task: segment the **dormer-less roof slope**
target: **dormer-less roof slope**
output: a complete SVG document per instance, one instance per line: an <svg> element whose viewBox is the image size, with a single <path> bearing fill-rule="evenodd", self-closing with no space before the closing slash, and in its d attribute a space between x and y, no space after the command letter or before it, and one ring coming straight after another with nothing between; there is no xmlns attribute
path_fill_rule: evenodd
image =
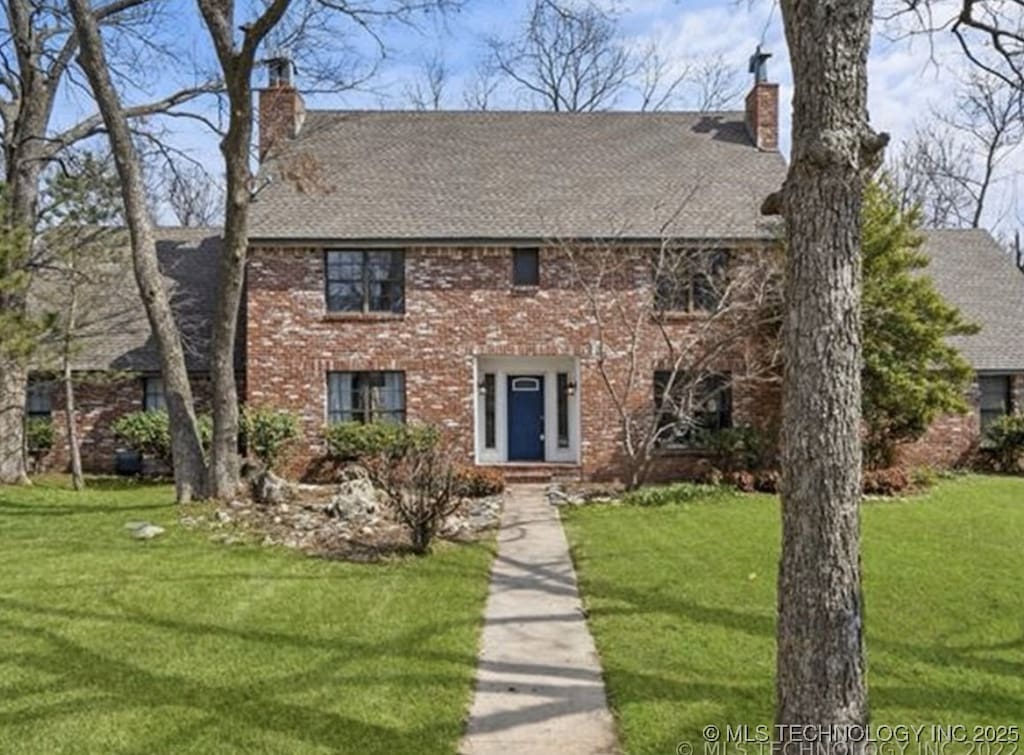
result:
<svg viewBox="0 0 1024 755"><path fill-rule="evenodd" d="M636 238L750 239L771 236L771 225L758 212L763 199L781 186L786 168L780 153L756 150L747 132L742 112L699 113L391 112L309 111L299 135L278 145L263 166L250 226L253 240L319 240L438 241Z"/></svg>
<svg viewBox="0 0 1024 755"><path fill-rule="evenodd" d="M1019 371L1024 369L1024 275L1011 258L985 230L925 230L925 242L922 248L931 261L925 272L932 277L939 292L969 320L981 326L981 330L977 335L953 338L953 343L977 371Z"/></svg>
<svg viewBox="0 0 1024 755"><path fill-rule="evenodd" d="M122 231L110 230L114 251L102 270L94 270L93 283L84 283L80 295L79 327L72 357L72 369L79 371L103 371L156 372L160 370L159 354L136 283L126 236ZM201 372L208 371L212 316L219 278L218 262L221 246L221 230L217 228L194 228L162 227L155 229L159 262L183 336L188 370ZM44 269L34 274L29 291L29 306L37 313L61 311L68 297L65 280L56 272ZM53 370L57 364L56 344L46 342L35 366L39 370Z"/></svg>

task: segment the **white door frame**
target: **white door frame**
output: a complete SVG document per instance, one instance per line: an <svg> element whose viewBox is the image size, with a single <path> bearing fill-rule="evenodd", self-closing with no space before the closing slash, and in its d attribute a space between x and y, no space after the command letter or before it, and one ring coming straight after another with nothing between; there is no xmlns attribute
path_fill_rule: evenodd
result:
<svg viewBox="0 0 1024 755"><path fill-rule="evenodd" d="M544 405L545 423L544 460L536 463L579 463L581 443L579 360L573 357L478 356L474 360L473 378L474 434L475 461L478 465L517 463L508 461L508 376L544 375ZM557 377L558 373L566 373L575 390L570 392L568 404L568 448L558 448ZM495 374L495 447L485 449L485 396L480 389L487 373Z"/></svg>

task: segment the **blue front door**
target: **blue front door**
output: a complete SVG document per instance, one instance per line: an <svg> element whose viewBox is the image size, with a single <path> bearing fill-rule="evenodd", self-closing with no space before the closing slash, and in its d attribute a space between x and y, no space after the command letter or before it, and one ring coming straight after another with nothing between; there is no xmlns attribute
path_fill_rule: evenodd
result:
<svg viewBox="0 0 1024 755"><path fill-rule="evenodd" d="M544 459L544 376L508 376L508 426L509 430L508 457L509 461L535 461Z"/></svg>

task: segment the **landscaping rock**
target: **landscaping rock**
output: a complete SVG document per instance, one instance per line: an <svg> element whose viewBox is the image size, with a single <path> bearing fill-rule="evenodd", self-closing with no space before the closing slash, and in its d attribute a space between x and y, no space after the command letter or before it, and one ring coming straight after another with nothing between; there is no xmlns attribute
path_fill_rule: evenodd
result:
<svg viewBox="0 0 1024 755"><path fill-rule="evenodd" d="M259 487L262 498L269 501L282 500L276 493L281 490L290 502L271 503L264 505L237 506L225 502L205 523L218 542L226 543L236 535L245 535L238 541L283 546L326 557L362 561L376 560L389 554L408 552L410 534L388 505L386 494L375 488L366 470L358 467L349 467L340 483L330 485L290 484L271 475L261 475ZM466 541L498 525L503 499L502 494L475 499L467 499L459 509L446 520L439 534L443 538Z"/></svg>
<svg viewBox="0 0 1024 755"><path fill-rule="evenodd" d="M166 531L163 527L149 523L144 522L140 523L133 522L126 524L126 529L131 525L138 525L130 528L132 538L139 540L151 540L161 535Z"/></svg>
<svg viewBox="0 0 1024 755"><path fill-rule="evenodd" d="M257 476L253 485L253 497L257 502L267 505L279 505L292 499L292 491L288 482L266 470Z"/></svg>

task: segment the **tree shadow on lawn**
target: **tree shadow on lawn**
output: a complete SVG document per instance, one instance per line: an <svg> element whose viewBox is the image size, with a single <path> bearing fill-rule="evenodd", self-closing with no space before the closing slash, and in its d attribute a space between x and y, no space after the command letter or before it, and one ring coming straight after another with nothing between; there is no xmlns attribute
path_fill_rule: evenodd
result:
<svg viewBox="0 0 1024 755"><path fill-rule="evenodd" d="M197 726L219 726L227 736L241 731L250 746L262 731L337 752L369 752L396 753L422 751L425 742L458 737L462 722L457 717L410 729L373 724L314 706L287 701L281 698L321 689L410 684L411 690L441 686L469 690L468 679L476 662L475 656L429 650L421 645L454 625L434 623L376 642L354 640L343 635L329 640L297 634L243 629L162 618L120 606L125 614L37 606L0 598L4 611L0 628L38 642L42 638L47 644L47 652L6 653L3 662L17 665L29 674L60 680L50 685L26 685L5 690L4 703L10 708L20 695L27 697L49 687L67 697L69 692L83 693L60 703L33 705L0 714L2 726L32 723L42 725L68 714L109 714L172 706L189 708L202 719L167 735L155 725L162 751L173 752L195 740ZM315 653L318 661L315 667L290 674L238 679L233 675L223 684L213 684L177 674L159 673L117 657L105 656L72 640L53 629L39 626L39 617L69 621L98 620L121 624L130 623L196 637L290 646ZM392 659L396 656L437 661L441 667L461 666L464 672L438 670L427 673L404 672L386 674L345 674L346 665L375 658ZM389 720L402 703L382 701ZM139 743L138 752L154 751L156 742ZM27 615L28 621L21 623L12 618L14 611Z"/></svg>
<svg viewBox="0 0 1024 755"><path fill-rule="evenodd" d="M60 516L73 516L101 514L122 514L143 513L171 509L176 505L172 503L159 503L127 505L123 504L99 505L87 504L77 505L55 504L43 502L18 502L5 499L0 496L0 516L41 516L45 517Z"/></svg>
<svg viewBox="0 0 1024 755"><path fill-rule="evenodd" d="M1024 708L1024 681L1019 684L1019 692L1007 694L1005 689L996 689L983 678L968 686L960 674L949 677L948 685L914 686L869 676L872 708L887 707L916 710L923 715L961 716L966 713L978 715L984 721L998 716L1009 722L1015 722ZM744 634L775 643L775 616L697 603L658 588L648 591L633 590L610 581L596 581L589 584L591 594L620 604L612 607L592 606L590 612L592 622L623 615L662 614L676 616L688 621ZM1024 637L986 645L955 645L905 642L872 636L869 623L866 643L869 654L869 671L872 665L870 653L888 654L904 664L909 662L932 667L942 674L955 669L982 675L1005 677L1015 681L1024 680L1024 660L1019 662L983 656L984 653L1024 648ZM635 668L609 669L609 677L613 684L612 695L621 706L648 700L671 699L693 702L702 699L717 706L731 705L729 695L742 695L753 703L760 699L762 707L760 719L772 720L772 697L771 684L725 686L713 683L692 684L644 673ZM623 682L621 689L629 691L631 699L618 698L614 683L617 675ZM727 723L748 723L741 719Z"/></svg>

